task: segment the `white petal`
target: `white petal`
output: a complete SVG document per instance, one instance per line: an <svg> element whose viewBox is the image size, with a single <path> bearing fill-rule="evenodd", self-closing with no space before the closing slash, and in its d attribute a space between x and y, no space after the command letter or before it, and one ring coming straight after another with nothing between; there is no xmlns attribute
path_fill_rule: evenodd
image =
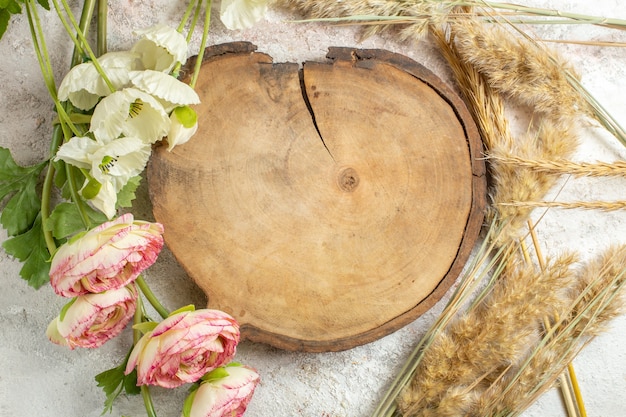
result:
<svg viewBox="0 0 626 417"><path fill-rule="evenodd" d="M100 98L110 93L110 90L92 63L83 63L72 68L66 75L59 86L58 93L58 97L60 101L65 101L69 99L72 104L76 107L83 110L88 110L94 107Z"/></svg>
<svg viewBox="0 0 626 417"><path fill-rule="evenodd" d="M109 52L98 58L98 61L116 90L117 90L130 86L129 73L131 71L142 69L143 65L140 59L140 55L129 51L120 51L116 52Z"/></svg>
<svg viewBox="0 0 626 417"><path fill-rule="evenodd" d="M195 123L190 127L185 127L181 122L178 117L176 110L173 110L170 117L171 123L170 131L167 136L168 147L167 150L170 151L177 145L181 145L189 141L189 140L196 132L198 127L197 118Z"/></svg>
<svg viewBox="0 0 626 417"><path fill-rule="evenodd" d="M88 200L94 207L106 215L108 219L112 219L116 215L117 192L113 184L104 182L98 194L92 199Z"/></svg>
<svg viewBox="0 0 626 417"><path fill-rule="evenodd" d="M233 30L249 28L262 19L267 11L269 0L222 0L221 4L220 15L221 20L227 28Z"/></svg>
<svg viewBox="0 0 626 417"><path fill-rule="evenodd" d="M94 110L91 122L91 130L100 141L108 141L116 139L122 135L141 138L145 143L153 143L165 136L169 130L170 120L162 105L152 96L134 88L128 88L116 92L101 100ZM130 112L132 103L140 102L141 106L132 114Z"/></svg>
<svg viewBox="0 0 626 417"><path fill-rule="evenodd" d="M160 99L168 114L174 107L200 103L200 100L196 92L188 85L168 74L152 70L145 70L143 71L132 71L129 75L132 84L137 88Z"/></svg>
<svg viewBox="0 0 626 417"><path fill-rule="evenodd" d="M174 29L165 25L157 25L146 29L133 32L142 37L132 48L131 50L140 54L145 68L165 72L170 72L175 65L179 62L184 65L187 57L187 43L185 37Z"/></svg>
<svg viewBox="0 0 626 417"><path fill-rule="evenodd" d="M55 156L55 160L62 160L79 168L84 168L88 169L91 168L92 155L103 145L88 137L73 137L59 148Z"/></svg>
<svg viewBox="0 0 626 417"><path fill-rule="evenodd" d="M100 98L109 95L112 91L106 83L92 62L87 62L73 67L64 78L59 87L58 96L61 101L69 100L76 107L83 110L89 110L95 106ZM129 72L136 70L141 68L141 61L139 59L139 55L128 51L122 52L112 52L105 54L98 58L98 62L112 85L114 91L128 86L129 82Z"/></svg>
<svg viewBox="0 0 626 417"><path fill-rule="evenodd" d="M144 143L141 139L132 137L124 137L112 141L103 146L93 154L91 169L91 175L95 178L102 184L106 182L112 182L117 193L124 186L129 179L141 173L144 169L150 156L151 148L149 144Z"/></svg>

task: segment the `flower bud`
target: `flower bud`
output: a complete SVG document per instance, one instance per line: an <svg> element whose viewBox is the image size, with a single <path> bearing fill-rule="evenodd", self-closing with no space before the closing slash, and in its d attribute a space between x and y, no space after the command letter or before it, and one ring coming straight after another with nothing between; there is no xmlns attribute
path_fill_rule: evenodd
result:
<svg viewBox="0 0 626 417"><path fill-rule="evenodd" d="M163 245L163 228L160 224L134 220L132 214L126 214L113 221L107 222L68 242L59 248L52 261L50 273L51 285L56 293L65 297L72 297L89 293L97 293L122 287L135 280L140 273L154 263Z"/></svg>
<svg viewBox="0 0 626 417"><path fill-rule="evenodd" d="M173 388L183 384L196 382L206 373L229 362L234 356L240 336L239 327L235 319L222 311L204 309L193 311L183 311L172 315L161 322L152 330L143 335L132 351L124 373L128 374L137 367L137 385L156 385L167 388Z"/></svg>
<svg viewBox="0 0 626 417"><path fill-rule="evenodd" d="M191 394L186 401L182 417L242 417L259 381L259 376L254 369L239 365L220 368L220 375L214 379L210 373L195 392Z"/></svg>
<svg viewBox="0 0 626 417"><path fill-rule="evenodd" d="M61 314L54 319L49 325L46 332L49 339L54 343L73 349L77 347L92 348L97 348L120 333L132 318L136 308L137 290L132 286L96 294L90 294L77 297L71 301L62 309Z"/></svg>

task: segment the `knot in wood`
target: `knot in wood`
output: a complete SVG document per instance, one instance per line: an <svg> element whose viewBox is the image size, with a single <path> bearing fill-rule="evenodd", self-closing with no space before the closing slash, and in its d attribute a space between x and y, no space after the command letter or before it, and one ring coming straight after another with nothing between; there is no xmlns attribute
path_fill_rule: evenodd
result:
<svg viewBox="0 0 626 417"><path fill-rule="evenodd" d="M341 190L347 192L352 192L359 186L360 179L356 170L350 167L343 168L339 171L338 180L338 184Z"/></svg>

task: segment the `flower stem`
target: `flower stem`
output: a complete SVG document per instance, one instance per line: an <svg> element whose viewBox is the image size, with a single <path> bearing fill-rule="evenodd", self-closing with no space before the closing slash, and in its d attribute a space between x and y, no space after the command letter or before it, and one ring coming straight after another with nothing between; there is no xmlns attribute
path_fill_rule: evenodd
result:
<svg viewBox="0 0 626 417"><path fill-rule="evenodd" d="M141 275L135 280L138 286L146 298L157 312L163 319L167 318L169 315L169 311L163 306L149 287L143 277Z"/></svg>
<svg viewBox="0 0 626 417"><path fill-rule="evenodd" d="M210 25L211 10L212 0L206 0L205 13L205 19L203 29L203 33L199 50L195 64L194 71L190 84L191 88L195 88L196 83L202 63L204 52L208 38L208 34Z"/></svg>
<svg viewBox="0 0 626 417"><path fill-rule="evenodd" d="M140 388L145 407L148 417L157 417L154 407L149 389L147 385L142 385ZM133 325L141 324L145 319L144 312L143 303L140 296L137 299L137 304L134 316L133 317ZM133 328L133 345L136 345L142 337L141 331Z"/></svg>
<svg viewBox="0 0 626 417"><path fill-rule="evenodd" d="M86 229L90 229L91 225L91 221L87 215L84 206L84 202L78 191L78 187L76 183L76 169L72 166L70 164L66 164L67 183L68 183L71 198L73 202L77 205L83 224Z"/></svg>
<svg viewBox="0 0 626 417"><path fill-rule="evenodd" d="M177 29L178 32L182 33L183 30L188 20L191 13L194 8L194 5L198 3L201 0L192 0L188 4L184 14L179 25ZM193 24L189 32L190 34L193 30ZM187 39L188 43L189 41L189 36Z"/></svg>
<svg viewBox="0 0 626 417"><path fill-rule="evenodd" d="M48 167L44 181L42 191L42 197L41 210L43 235L50 255L54 254L57 247L52 232L45 227L51 211L50 209L51 195L55 170L54 164L52 162L52 158L63 141L64 136L60 125L54 125L50 150L51 159L48 163Z"/></svg>
<svg viewBox="0 0 626 417"><path fill-rule="evenodd" d="M99 57L107 52L107 24L108 8L108 4L107 0L98 0L98 10L97 33L96 52Z"/></svg>
<svg viewBox="0 0 626 417"><path fill-rule="evenodd" d="M140 387L142 396L148 417L157 417L156 411L155 411L154 407L150 393L149 388L147 385L143 385Z"/></svg>
<svg viewBox="0 0 626 417"><path fill-rule="evenodd" d="M495 2L484 1L472 1L466 2L470 5L479 7L482 6L487 6L495 9L510 10L519 13L533 14L533 15L553 17L560 17L574 20L580 23L584 23L596 25L623 29L626 28L626 20L609 18L565 12L553 9L539 8L529 7L515 4Z"/></svg>
<svg viewBox="0 0 626 417"><path fill-rule="evenodd" d="M64 9L74 30L76 31L76 36L72 35L68 24L61 10L58 0L53 0L53 3L58 16L61 21L62 22L75 45L79 45L84 48L85 51L91 60L96 69L111 92L114 92L116 89L106 75L103 69L98 62L96 57L84 35L77 23L66 0L61 0Z"/></svg>
<svg viewBox="0 0 626 417"><path fill-rule="evenodd" d="M85 0L83 7L79 24L80 29L84 34L88 31L90 23L93 18L93 14L95 6L95 0ZM83 56L84 54L80 45L75 45L71 63L71 67L77 65L82 62Z"/></svg>

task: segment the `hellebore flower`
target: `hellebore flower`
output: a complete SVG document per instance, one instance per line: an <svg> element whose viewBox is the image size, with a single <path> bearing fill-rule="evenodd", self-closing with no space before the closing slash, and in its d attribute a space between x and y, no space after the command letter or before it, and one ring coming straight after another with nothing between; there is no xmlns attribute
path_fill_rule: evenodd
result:
<svg viewBox="0 0 626 417"><path fill-rule="evenodd" d="M92 61L74 66L65 76L58 89L58 97L60 101L68 100L77 108L83 110L91 110L101 98L113 92L106 83ZM126 51L120 52L108 52L97 59L99 63L115 90L129 86L129 72L142 68L142 64L138 54Z"/></svg>
<svg viewBox="0 0 626 417"><path fill-rule="evenodd" d="M165 73L152 70L146 70L142 71L133 71L128 75L133 86L153 96L159 100L164 107L168 114L174 107L200 103L200 100L193 88L172 76Z"/></svg>
<svg viewBox="0 0 626 417"><path fill-rule="evenodd" d="M163 246L163 228L161 224L134 220L132 214L128 213L111 222L107 222L66 243L59 248L52 259L50 273L51 285L56 293L65 297L72 297L89 293L95 293L122 288L135 280L140 273L155 262Z"/></svg>
<svg viewBox="0 0 626 417"><path fill-rule="evenodd" d="M102 99L93 112L90 129L99 141L109 141L124 136L139 138L146 143L151 144L163 138L169 130L170 120L162 105L152 96L135 88L127 88L116 92Z"/></svg>
<svg viewBox="0 0 626 417"><path fill-rule="evenodd" d="M188 47L185 37L174 29L168 26L160 24L146 29L134 31L134 34L141 36L140 40L136 42L131 51L139 54L143 63L145 69L149 69L168 73L175 67L177 63L184 64L187 58Z"/></svg>
<svg viewBox="0 0 626 417"><path fill-rule="evenodd" d="M220 19L228 29L235 30L248 28L252 26L257 22L263 18L267 11L270 0L221 0Z"/></svg>
<svg viewBox="0 0 626 417"><path fill-rule="evenodd" d="M97 348L120 333L132 318L136 308L137 290L132 286L95 294L88 294L75 298L62 309L61 314L54 319L49 325L46 332L47 336L53 343L68 347L72 350L77 347L92 348Z"/></svg>
<svg viewBox="0 0 626 417"><path fill-rule="evenodd" d="M202 309L194 311L185 311L174 314L162 321L152 330L144 334L131 352L125 372L127 374L137 367L137 385L156 385L167 388L174 388L183 384L195 382L208 372L227 363L233 358L240 336L239 327L234 318L219 310Z"/></svg>
<svg viewBox="0 0 626 417"><path fill-rule="evenodd" d="M171 123L169 132L167 136L168 147L168 151L171 151L175 146L185 144L196 132L198 127L197 116L195 110L188 106L183 106L181 107L176 107L172 112L170 116Z"/></svg>
<svg viewBox="0 0 626 417"><path fill-rule="evenodd" d="M109 141L103 142L86 137L74 137L60 147L56 155L56 160L62 160L79 168L90 170L89 175L101 187L95 192L86 193L83 187L83 194L94 206L105 214L110 220L115 214L115 209L117 198L117 194L130 179L138 175L144 170L150 155L151 150L150 145L138 138L130 137L125 137ZM88 178L86 185L91 182Z"/></svg>
<svg viewBox="0 0 626 417"><path fill-rule="evenodd" d="M192 392L185 402L183 417L239 417L243 416L259 381L259 375L254 369L244 366L230 365L224 368L219 368L202 378L204 380L196 391Z"/></svg>

